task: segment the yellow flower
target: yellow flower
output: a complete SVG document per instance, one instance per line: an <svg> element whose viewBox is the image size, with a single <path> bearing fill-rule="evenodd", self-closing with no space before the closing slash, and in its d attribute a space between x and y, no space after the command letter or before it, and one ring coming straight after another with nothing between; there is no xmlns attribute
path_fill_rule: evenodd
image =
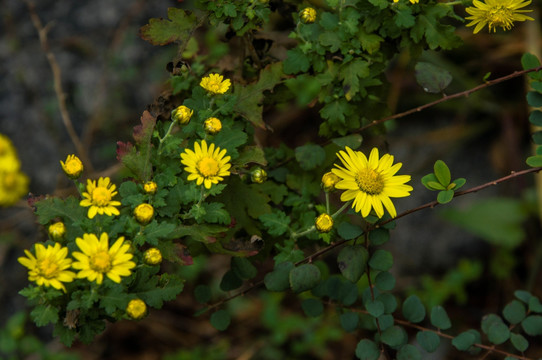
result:
<svg viewBox="0 0 542 360"><path fill-rule="evenodd" d="M419 0L409 0L411 4L419 3ZM393 0L394 3L396 3L400 0Z"/></svg>
<svg viewBox="0 0 542 360"><path fill-rule="evenodd" d="M68 270L73 262L70 258L66 258L68 254L68 247L61 247L60 243L55 243L54 246L48 245L46 249L43 244L36 244L35 249L36 257L30 251L25 250L26 257L19 257L18 260L22 265L29 269L29 280L36 282L38 286L51 286L56 289L66 291L66 289L63 283L68 282L72 282L75 276L74 272Z"/></svg>
<svg viewBox="0 0 542 360"><path fill-rule="evenodd" d="M190 181L196 180L197 185L204 184L205 188L210 189L212 184L217 184L218 182L223 180L223 177L231 175L229 171L231 165L228 161L232 158L229 156L225 156L226 152L225 148L222 150L211 143L208 148L206 141L202 140L201 144L196 142L194 145L194 152L190 149L185 149L185 152L181 153L181 163L185 165L185 171L189 172L188 179Z"/></svg>
<svg viewBox="0 0 542 360"><path fill-rule="evenodd" d="M320 232L330 232L333 227L334 222L332 217L328 214L324 213L319 215L316 219L315 224L316 229Z"/></svg>
<svg viewBox="0 0 542 360"><path fill-rule="evenodd" d="M72 179L77 179L82 173L84 169L81 160L76 156L72 154L73 155L68 155L65 162L61 161L60 162L63 170L68 177Z"/></svg>
<svg viewBox="0 0 542 360"><path fill-rule="evenodd" d="M183 105L181 105L174 109L171 113L172 120L177 122L182 125L188 124L193 114L193 110Z"/></svg>
<svg viewBox="0 0 542 360"><path fill-rule="evenodd" d="M149 249L145 251L143 256L144 258L144 262L147 264L152 265L156 265L161 263L162 261L162 255L159 249L155 248L149 248Z"/></svg>
<svg viewBox="0 0 542 360"><path fill-rule="evenodd" d="M221 121L217 118L216 117L213 117L206 119L204 123L204 128L205 132L212 135L216 134L221 131L222 127Z"/></svg>
<svg viewBox="0 0 542 360"><path fill-rule="evenodd" d="M268 176L265 170L260 168L257 168L251 172L251 178L252 182L260 184L264 183L267 179L267 175Z"/></svg>
<svg viewBox="0 0 542 360"><path fill-rule="evenodd" d="M51 224L48 228L48 232L52 239L56 241L60 241L65 236L66 232L66 228L64 223L62 222L57 222L53 224Z"/></svg>
<svg viewBox="0 0 542 360"><path fill-rule="evenodd" d="M147 311L147 307L145 303L145 302L139 299L134 299L129 302L129 303L126 309L126 313L132 318L137 320L142 318L146 315Z"/></svg>
<svg viewBox="0 0 542 360"><path fill-rule="evenodd" d="M323 188L325 192L330 192L334 190L335 190L335 186L341 179L336 175L332 172L328 172L323 175L321 182L322 188Z"/></svg>
<svg viewBox="0 0 542 360"><path fill-rule="evenodd" d="M139 204L134 210L134 215L136 219L139 223L144 225L151 221L152 218L154 214L154 209L151 204L144 203L143 204Z"/></svg>
<svg viewBox="0 0 542 360"><path fill-rule="evenodd" d="M218 74L211 74L201 80L200 85L202 87L207 91L212 94L223 94L227 91L231 85L230 79L223 80L223 76Z"/></svg>
<svg viewBox="0 0 542 360"><path fill-rule="evenodd" d="M110 183L110 177L100 177L97 182L88 179L86 188L87 192L83 192L84 199L80 202L80 206L86 207L90 207L88 211L88 216L90 219L94 218L96 214L105 214L109 216L118 215L120 214L119 210L114 206L120 206L121 202L112 200L112 199L117 193L115 184Z"/></svg>
<svg viewBox="0 0 542 360"><path fill-rule="evenodd" d="M15 149L12 143L9 138L1 134L0 135L0 172L17 172L20 168L20 163Z"/></svg>
<svg viewBox="0 0 542 360"><path fill-rule="evenodd" d="M310 7L307 7L300 12L300 17L302 21L302 22L307 24L310 23L314 23L316 19L317 13L315 9Z"/></svg>
<svg viewBox="0 0 542 360"><path fill-rule="evenodd" d="M74 252L73 256L77 261L73 263L72 267L77 270L81 270L77 274L77 278L86 278L90 281L96 281L97 284L101 284L105 275L114 282L121 283L121 276L130 276L131 270L137 265L130 259L134 258L132 254L128 252L130 245L124 241L124 237L119 237L113 245L109 248L109 241L107 233L101 233L99 241L96 235L92 234L83 234L83 238L76 238L76 243L78 247L82 252Z"/></svg>
<svg viewBox="0 0 542 360"><path fill-rule="evenodd" d="M410 175L395 175L402 165L400 162L392 166L394 158L392 155L386 154L379 158L379 153L377 148L373 148L368 159L362 152L354 151L347 146L345 151L339 151L337 155L345 167L335 164L336 168L331 171L342 179L336 184L336 188L347 190L341 194L341 201L348 201L353 200L352 206L356 212L361 212L362 217L367 217L373 208L380 219L384 214L384 206L393 218L397 215L396 210L389 197L404 197L409 196L413 188L405 183L411 180Z"/></svg>
<svg viewBox="0 0 542 360"><path fill-rule="evenodd" d="M21 171L0 171L0 206L5 206L5 207L14 205L21 198L28 193L29 178Z"/></svg>
<svg viewBox="0 0 542 360"><path fill-rule="evenodd" d="M504 30L511 30L514 21L535 20L532 18L521 13L531 12L534 10L518 10L530 4L532 0L485 0L485 3L478 0L474 0L473 3L474 7L467 7L466 12L472 16L466 17L467 20L473 20L466 26L472 26L476 25L473 32L475 34L479 32L485 25L488 25L489 32L496 32L496 28L500 27Z"/></svg>
<svg viewBox="0 0 542 360"><path fill-rule="evenodd" d="M157 189L157 185L156 183L152 181L149 181L145 183L143 187L144 191L149 194L153 194L156 193Z"/></svg>

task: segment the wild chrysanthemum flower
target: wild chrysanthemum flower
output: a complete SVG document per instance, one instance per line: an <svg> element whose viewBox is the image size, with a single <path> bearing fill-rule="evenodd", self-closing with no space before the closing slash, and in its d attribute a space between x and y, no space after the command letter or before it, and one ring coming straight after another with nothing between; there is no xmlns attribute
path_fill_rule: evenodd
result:
<svg viewBox="0 0 542 360"><path fill-rule="evenodd" d="M221 123L220 119L219 119L215 117L211 117L207 119L206 119L204 123L204 128L205 132L211 135L217 134L217 133L221 131L222 127L222 123Z"/></svg>
<svg viewBox="0 0 542 360"><path fill-rule="evenodd" d="M134 210L134 216L139 223L143 225L149 223L151 220L154 214L154 209L151 204L144 203L143 204L139 204Z"/></svg>
<svg viewBox="0 0 542 360"><path fill-rule="evenodd" d="M335 190L335 186L341 179L336 175L332 172L327 172L322 176L321 185L325 192L330 192L334 190Z"/></svg>
<svg viewBox="0 0 542 360"><path fill-rule="evenodd" d="M66 233L66 228L64 223L60 221L50 225L48 228L48 232L52 239L56 241L58 241L62 240Z"/></svg>
<svg viewBox="0 0 542 360"><path fill-rule="evenodd" d="M315 221L315 225L316 229L320 232L330 232L333 227L334 222L332 217L328 214L327 213L323 213L318 216Z"/></svg>
<svg viewBox="0 0 542 360"><path fill-rule="evenodd" d="M157 185L156 183L152 181L147 181L143 186L144 191L149 194L153 194L156 193L157 189Z"/></svg>
<svg viewBox="0 0 542 360"><path fill-rule="evenodd" d="M228 90L231 85L230 79L223 80L223 76L218 74L211 74L206 77L202 78L200 85L202 87L207 91L212 94L223 94L228 91Z"/></svg>
<svg viewBox="0 0 542 360"><path fill-rule="evenodd" d="M61 165L63 170L68 177L72 179L77 179L82 173L84 169L81 160L76 156L72 154L73 155L68 155L65 162L61 161L60 162Z"/></svg>
<svg viewBox="0 0 542 360"><path fill-rule="evenodd" d="M409 0L411 4L419 3L419 0ZM396 3L400 0L393 0L394 3Z"/></svg>
<svg viewBox="0 0 542 360"><path fill-rule="evenodd" d="M121 203L112 199L117 193L115 184L110 183L110 177L100 177L97 182L89 179L87 181L86 191L82 194L84 198L80 203L80 206L86 207L90 207L88 211L88 216L91 220L93 218L98 214L105 214L109 216L118 215L120 214L119 210L115 207L121 205Z"/></svg>
<svg viewBox="0 0 542 360"><path fill-rule="evenodd" d="M193 110L183 105L181 105L174 109L171 113L172 120L177 122L182 125L188 124L193 114Z"/></svg>
<svg viewBox="0 0 542 360"><path fill-rule="evenodd" d="M120 283L122 276L130 276L131 270L137 265L130 259L134 258L132 254L128 252L130 245L124 241L124 237L119 237L110 248L108 234L104 232L101 235L99 241L96 235L92 234L83 234L83 238L76 238L76 243L81 252L74 252L73 256L77 261L72 264L73 268L80 271L77 274L77 278L86 278L90 281L96 281L97 284L101 284L105 275L114 282Z"/></svg>
<svg viewBox="0 0 542 360"><path fill-rule="evenodd" d="M300 17L303 23L309 24L310 23L314 23L316 19L317 13L315 9L310 7L307 7L300 12Z"/></svg>
<svg viewBox="0 0 542 360"><path fill-rule="evenodd" d="M18 171L0 171L0 206L5 206L5 207L14 205L19 199L28 193L29 179L27 175L22 172L17 170Z"/></svg>
<svg viewBox="0 0 542 360"><path fill-rule="evenodd" d="M43 244L36 244L35 249L36 257L30 251L25 250L26 257L19 257L17 261L29 269L28 277L30 281L34 281L39 286L52 287L59 290L67 291L63 283L68 282L72 282L76 274L69 269L72 263L71 259L67 258L68 252L68 247L61 247L60 243L55 243L54 246L48 245L46 249Z"/></svg>
<svg viewBox="0 0 542 360"><path fill-rule="evenodd" d="M201 144L196 142L194 145L194 152L190 149L185 149L185 152L181 153L181 163L185 165L185 171L189 172L188 179L190 181L196 180L197 185L204 184L205 188L210 189L212 184L216 184L224 179L222 178L230 175L229 170L231 166L229 162L231 158L230 156L226 156L226 149L221 150L212 143L208 146L205 140L202 140Z"/></svg>
<svg viewBox="0 0 542 360"><path fill-rule="evenodd" d="M255 168L251 173L251 178L252 182L260 184L264 183L267 179L268 176L266 171L264 169L260 168Z"/></svg>
<svg viewBox="0 0 542 360"><path fill-rule="evenodd" d="M20 168L20 163L14 146L9 138L1 134L0 135L0 171L11 172L17 172Z"/></svg>
<svg viewBox="0 0 542 360"><path fill-rule="evenodd" d="M132 318L137 320L142 318L146 315L147 311L147 307L145 303L145 302L140 299L134 299L129 302L127 307L126 309L126 313Z"/></svg>
<svg viewBox="0 0 542 360"><path fill-rule="evenodd" d="M361 151L354 151L347 146L345 151L339 151L337 155L341 161L344 167L335 164L336 168L331 171L342 179L342 180L336 184L336 188L346 190L341 195L341 201L348 201L353 200L352 206L356 212L361 212L362 217L367 217L373 208L380 219L384 214L384 206L393 218L397 215L396 210L389 197L404 197L409 196L413 188L404 184L412 178L408 175L395 175L402 165L400 162L392 166L394 157L392 155L386 154L379 158L379 153L377 148L373 148L368 159Z"/></svg>
<svg viewBox="0 0 542 360"><path fill-rule="evenodd" d="M475 26L473 33L477 33L486 25L488 25L489 31L493 30L494 33L497 27L501 27L504 30L509 30L512 28L514 21L535 20L532 18L521 13L531 12L534 10L519 10L522 8L530 4L532 0L485 0L485 2L474 0L473 3L474 7L467 7L466 12L472 16L465 17L468 20L472 20L467 26Z"/></svg>
<svg viewBox="0 0 542 360"><path fill-rule="evenodd" d="M150 248L145 251L143 255L144 261L147 264L152 265L156 265L161 263L162 261L162 255L160 250L156 248Z"/></svg>

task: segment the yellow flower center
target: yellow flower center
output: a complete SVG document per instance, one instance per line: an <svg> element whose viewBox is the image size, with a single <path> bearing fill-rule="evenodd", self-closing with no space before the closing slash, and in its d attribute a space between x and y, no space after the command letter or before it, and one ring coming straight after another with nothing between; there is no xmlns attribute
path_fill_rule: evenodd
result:
<svg viewBox="0 0 542 360"><path fill-rule="evenodd" d="M106 188L102 187L96 187L92 193L92 197L93 203L99 206L104 206L108 205L111 200L111 195L110 191Z"/></svg>
<svg viewBox="0 0 542 360"><path fill-rule="evenodd" d="M37 265L39 275L43 277L48 279L55 278L57 275L59 271L59 267L57 263L51 259L47 257L40 260L38 260Z"/></svg>
<svg viewBox="0 0 542 360"><path fill-rule="evenodd" d="M361 190L366 193L372 195L380 194L384 187L384 183L379 173L372 169L365 169L359 171L357 175L355 176L355 180L360 189Z"/></svg>
<svg viewBox="0 0 542 360"><path fill-rule="evenodd" d="M101 251L92 255L90 259L90 267L94 270L98 272L104 273L109 271L111 267L111 258L108 252L106 251Z"/></svg>
<svg viewBox="0 0 542 360"><path fill-rule="evenodd" d="M197 164L197 169L203 177L209 177L218 175L219 169L219 163L214 159L208 156L206 156L201 159Z"/></svg>
<svg viewBox="0 0 542 360"><path fill-rule="evenodd" d="M496 26L500 26L509 30L512 26L513 22L511 21L513 14L511 10L504 6L499 6L490 10L488 15L488 19L491 25Z"/></svg>
<svg viewBox="0 0 542 360"><path fill-rule="evenodd" d="M79 161L75 159L71 159L67 161L65 165L68 173L70 174L74 174L80 172L82 167L80 161Z"/></svg>

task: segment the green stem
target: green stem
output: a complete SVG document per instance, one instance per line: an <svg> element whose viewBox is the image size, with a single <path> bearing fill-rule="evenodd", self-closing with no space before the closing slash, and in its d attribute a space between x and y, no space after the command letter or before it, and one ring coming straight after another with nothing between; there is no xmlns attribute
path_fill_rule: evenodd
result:
<svg viewBox="0 0 542 360"><path fill-rule="evenodd" d="M326 213L328 213L329 215L330 209L329 194L326 190L325 194L326 206Z"/></svg>
<svg viewBox="0 0 542 360"><path fill-rule="evenodd" d="M165 135L161 139L159 136L159 141L158 154L161 154L162 148L163 143L170 134L175 124L175 121L172 121Z"/></svg>
<svg viewBox="0 0 542 360"><path fill-rule="evenodd" d="M300 237L305 236L315 231L316 231L316 229L315 225L314 225L309 228L301 232L297 233L293 233L291 234L291 238L296 239ZM331 215L332 219L334 219L351 204L352 201L350 201L345 203L342 207L333 214Z"/></svg>

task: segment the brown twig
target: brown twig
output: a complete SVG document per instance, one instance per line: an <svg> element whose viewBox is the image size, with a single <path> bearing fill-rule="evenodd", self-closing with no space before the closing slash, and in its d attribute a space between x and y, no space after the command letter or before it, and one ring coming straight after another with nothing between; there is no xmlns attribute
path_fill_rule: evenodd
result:
<svg viewBox="0 0 542 360"><path fill-rule="evenodd" d="M53 75L54 87L55 92L58 102L61 118L70 138L76 149L78 155L81 159L84 165L89 172L93 172L93 167L87 152L79 138L73 126L67 107L65 99L67 99L62 87L62 80L61 71L55 56L50 50L47 35L50 26L43 26L41 21L35 10L35 6L33 2L27 1L26 2L32 22L38 33L41 47L45 54L50 66Z"/></svg>
<svg viewBox="0 0 542 360"><path fill-rule="evenodd" d="M397 119L426 109L449 100L461 97L468 97L472 93L476 92L483 89L520 76L528 73L542 70L542 65L537 67L513 72L513 73L496 79L490 80L473 88L450 95L445 95L441 98L432 102L413 108L409 110L386 117L378 120L374 120L368 124L356 130L352 131L352 133L359 133L371 127L393 119Z"/></svg>

